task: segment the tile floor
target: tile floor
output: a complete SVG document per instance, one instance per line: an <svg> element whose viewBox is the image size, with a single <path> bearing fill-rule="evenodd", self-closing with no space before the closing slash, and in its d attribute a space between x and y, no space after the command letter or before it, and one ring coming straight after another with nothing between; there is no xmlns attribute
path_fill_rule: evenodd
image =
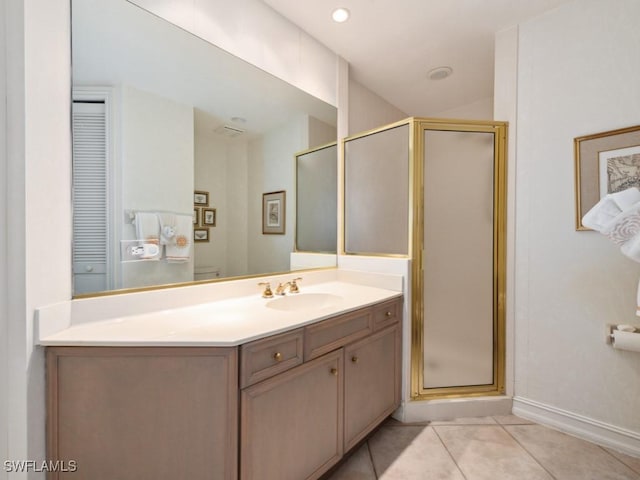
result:
<svg viewBox="0 0 640 480"><path fill-rule="evenodd" d="M389 419L363 444L334 470L326 476L325 480L561 480L640 480L640 460L533 423L512 415L461 419L452 421L405 424Z"/></svg>

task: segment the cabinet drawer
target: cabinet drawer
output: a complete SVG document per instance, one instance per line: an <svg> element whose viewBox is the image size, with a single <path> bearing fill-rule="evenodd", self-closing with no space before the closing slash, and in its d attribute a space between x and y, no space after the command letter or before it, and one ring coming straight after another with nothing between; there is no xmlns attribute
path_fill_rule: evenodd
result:
<svg viewBox="0 0 640 480"><path fill-rule="evenodd" d="M363 309L312 325L305 327L304 354L305 361L317 357L365 336L371 334L373 325L371 309Z"/></svg>
<svg viewBox="0 0 640 480"><path fill-rule="evenodd" d="M240 368L240 387L244 388L303 363L303 328L293 331L273 336L246 344L241 347Z"/></svg>
<svg viewBox="0 0 640 480"><path fill-rule="evenodd" d="M401 299L395 299L378 306L374 307L374 331L380 330L400 320L401 316L401 309L402 303Z"/></svg>

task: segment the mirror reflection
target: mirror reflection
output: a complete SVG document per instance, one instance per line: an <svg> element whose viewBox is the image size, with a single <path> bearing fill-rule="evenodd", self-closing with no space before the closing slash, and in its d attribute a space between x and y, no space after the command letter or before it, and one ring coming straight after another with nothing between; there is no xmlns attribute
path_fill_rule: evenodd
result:
<svg viewBox="0 0 640 480"><path fill-rule="evenodd" d="M336 254L337 222L337 142L296 154L296 190L297 194L296 209L296 250L303 252L318 252Z"/></svg>
<svg viewBox="0 0 640 480"><path fill-rule="evenodd" d="M74 202L74 295L110 290L161 285L289 270L290 255L294 248L296 209L294 154L336 140L336 108L323 102L196 37L125 0L72 0L72 19ZM292 193L284 196L282 233L263 235L263 193L281 191ZM314 197L314 202L336 211L335 198ZM298 202L305 198L305 187L297 189ZM335 176L335 151L331 174Z"/></svg>

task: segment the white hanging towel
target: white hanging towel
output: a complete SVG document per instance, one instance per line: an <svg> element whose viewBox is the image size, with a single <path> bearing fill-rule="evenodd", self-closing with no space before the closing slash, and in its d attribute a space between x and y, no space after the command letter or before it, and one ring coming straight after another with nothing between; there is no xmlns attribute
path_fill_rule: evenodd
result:
<svg viewBox="0 0 640 480"><path fill-rule="evenodd" d="M640 192L635 186L626 190L613 194L608 194L595 205L583 218L583 225L596 230L606 236L620 247L623 254L637 262L640 262Z"/></svg>
<svg viewBox="0 0 640 480"><path fill-rule="evenodd" d="M160 225L160 243L165 246L165 256L168 262L173 263L181 263L190 261L193 218L191 215L185 215L165 213L159 213L158 217Z"/></svg>
<svg viewBox="0 0 640 480"><path fill-rule="evenodd" d="M152 244L159 245L160 235L160 228L158 218L155 213L141 212L136 212L133 223L135 224L136 234L136 239L142 244ZM148 259L156 260L160 258L161 254L161 249L158 249L158 253L156 255L144 257Z"/></svg>

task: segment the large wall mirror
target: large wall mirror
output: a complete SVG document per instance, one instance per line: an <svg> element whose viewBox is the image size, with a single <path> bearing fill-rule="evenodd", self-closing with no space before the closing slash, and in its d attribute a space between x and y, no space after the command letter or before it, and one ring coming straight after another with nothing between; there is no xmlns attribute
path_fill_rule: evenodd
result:
<svg viewBox="0 0 640 480"><path fill-rule="evenodd" d="M296 191L295 154L336 140L336 108L278 79L125 0L72 0L73 160L74 245L73 250L74 296L108 291L288 271L295 240L296 197L305 197L304 189ZM263 234L263 193L286 191L281 211L284 231L277 234ZM141 242L155 226L158 221L160 254L151 242Z"/></svg>

